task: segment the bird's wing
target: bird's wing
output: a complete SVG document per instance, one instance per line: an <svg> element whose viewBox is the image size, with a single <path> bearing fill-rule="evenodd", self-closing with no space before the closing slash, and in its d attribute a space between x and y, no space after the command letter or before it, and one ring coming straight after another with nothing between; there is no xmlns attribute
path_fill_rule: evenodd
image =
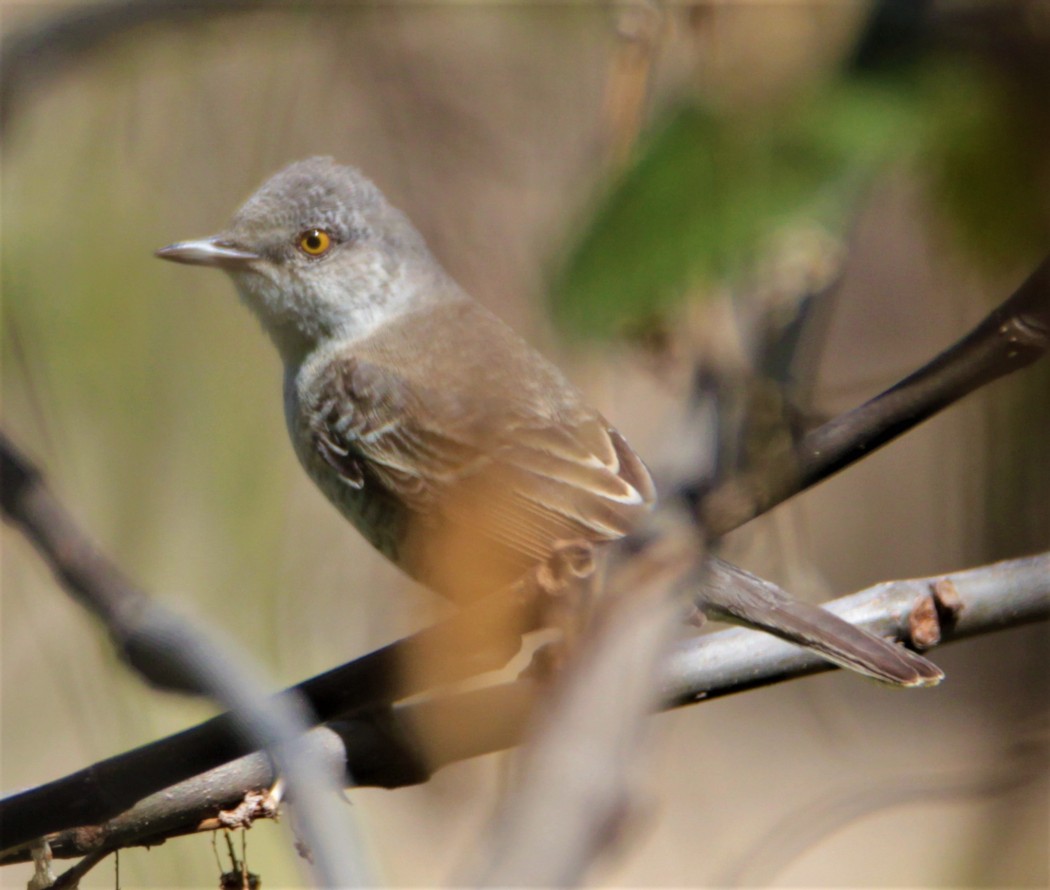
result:
<svg viewBox="0 0 1050 890"><path fill-rule="evenodd" d="M458 496L451 499L447 511L467 523L471 515L484 524L489 535L535 559L548 556L553 541L583 539L593 542L611 540L624 536L656 498L649 472L620 434L595 412L586 412L571 418L537 423L533 417L521 425L507 424L497 448L490 454L490 464L457 479Z"/></svg>
<svg viewBox="0 0 1050 890"><path fill-rule="evenodd" d="M310 413L315 447L347 484L357 488L379 486L420 517L437 517L499 543L533 562L548 556L555 541L583 538L594 542L622 537L655 498L648 470L619 433L598 414L582 408L555 418L496 400L464 405L461 396L406 382L400 374L377 364L349 357L326 368Z"/></svg>
<svg viewBox="0 0 1050 890"><path fill-rule="evenodd" d="M328 464L354 489L380 484L413 511L430 509L434 491L446 482L449 473L478 459L481 455L474 445L442 429L422 412L425 402L400 376L383 367L352 357L345 357L327 364L314 388L314 399L307 409L314 446Z"/></svg>

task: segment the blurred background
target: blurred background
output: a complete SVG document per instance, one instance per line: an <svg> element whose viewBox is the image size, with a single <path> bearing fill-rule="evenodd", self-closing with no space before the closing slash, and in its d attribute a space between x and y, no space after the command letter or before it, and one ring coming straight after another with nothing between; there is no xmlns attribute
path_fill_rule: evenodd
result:
<svg viewBox="0 0 1050 890"><path fill-rule="evenodd" d="M1050 2L753 3L576 5L54 4L3 2L3 428L39 460L55 490L108 554L154 596L238 639L285 686L377 647L430 621L447 607L406 581L363 543L298 470L283 427L278 358L221 274L155 261L156 246L216 231L265 177L294 159L324 153L361 168L415 221L439 259L463 286L556 360L651 463L667 489L760 454L776 425L841 412L881 390L960 336L1019 283L1050 244ZM594 883L612 886L1047 886L1050 784L1047 774L1048 633L1041 625L980 638L935 652L949 679L935 691L900 693L839 672L664 714L621 853L594 872ZM975 395L842 475L729 536L728 555L798 594L818 601L887 579L940 573L1045 549L1050 542L1050 369L1044 364ZM149 691L115 661L105 636L61 591L19 534L2 529L2 789L46 781L209 716L206 705ZM349 792L383 879L394 885L435 885L469 852L507 779L507 756L452 766L418 789ZM209 840L199 836L121 855L122 886L215 886L218 870ZM286 828L263 823L248 834L248 866L274 888L302 882ZM719 448L697 433L695 397L712 398L724 410ZM24 886L29 868L3 870L2 886ZM112 868L102 865L83 886L112 886Z"/></svg>

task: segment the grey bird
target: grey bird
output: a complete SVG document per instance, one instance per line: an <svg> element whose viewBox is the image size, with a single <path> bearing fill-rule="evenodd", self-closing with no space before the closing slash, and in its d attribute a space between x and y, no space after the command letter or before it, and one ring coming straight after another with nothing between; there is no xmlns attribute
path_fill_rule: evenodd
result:
<svg viewBox="0 0 1050 890"><path fill-rule="evenodd" d="M225 269L275 345L284 363L284 410L289 433L300 463L325 495L370 543L415 579L456 602L467 603L510 582L549 556L561 541L608 542L626 535L651 510L656 494L647 468L625 440L555 367L459 287L441 268L410 221L359 171L324 157L293 163L273 176L241 207L226 230L210 238L176 243L156 251L164 259ZM832 661L884 681L904 685L931 685L943 676L934 665L902 647L860 630L823 610L786 597L765 585L727 583L726 573L752 578L722 562L704 604L712 614L741 621L810 647Z"/></svg>

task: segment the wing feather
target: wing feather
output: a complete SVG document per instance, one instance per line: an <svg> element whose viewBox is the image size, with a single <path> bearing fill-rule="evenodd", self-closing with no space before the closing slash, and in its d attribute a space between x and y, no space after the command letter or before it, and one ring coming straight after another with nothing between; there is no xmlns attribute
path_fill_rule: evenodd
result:
<svg viewBox="0 0 1050 890"><path fill-rule="evenodd" d="M410 387L398 373L377 364L348 357L327 370L311 413L315 446L327 464L341 473L345 482L366 496L377 488L403 506L421 527L449 524L482 542L488 541L519 557L523 567L547 557L557 541L580 539L603 541L621 537L651 504L655 496L650 474L622 437L600 415L580 404L576 411L544 414L526 407L491 403L464 405L452 395L416 385Z"/></svg>

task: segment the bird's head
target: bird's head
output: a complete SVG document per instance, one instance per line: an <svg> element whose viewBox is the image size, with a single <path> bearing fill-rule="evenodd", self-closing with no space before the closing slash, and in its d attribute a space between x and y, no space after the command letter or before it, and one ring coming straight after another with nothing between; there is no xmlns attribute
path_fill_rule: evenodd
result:
<svg viewBox="0 0 1050 890"><path fill-rule="evenodd" d="M211 237L172 244L157 251L157 256L177 262L221 268L232 276L241 296L259 318L287 362L298 362L318 345L332 338L351 339L366 335L403 312L417 308L445 290L434 281L442 275L420 235L401 211L391 206L377 187L354 168L337 164L330 158L316 157L291 164L264 183L235 214L227 230Z"/></svg>

